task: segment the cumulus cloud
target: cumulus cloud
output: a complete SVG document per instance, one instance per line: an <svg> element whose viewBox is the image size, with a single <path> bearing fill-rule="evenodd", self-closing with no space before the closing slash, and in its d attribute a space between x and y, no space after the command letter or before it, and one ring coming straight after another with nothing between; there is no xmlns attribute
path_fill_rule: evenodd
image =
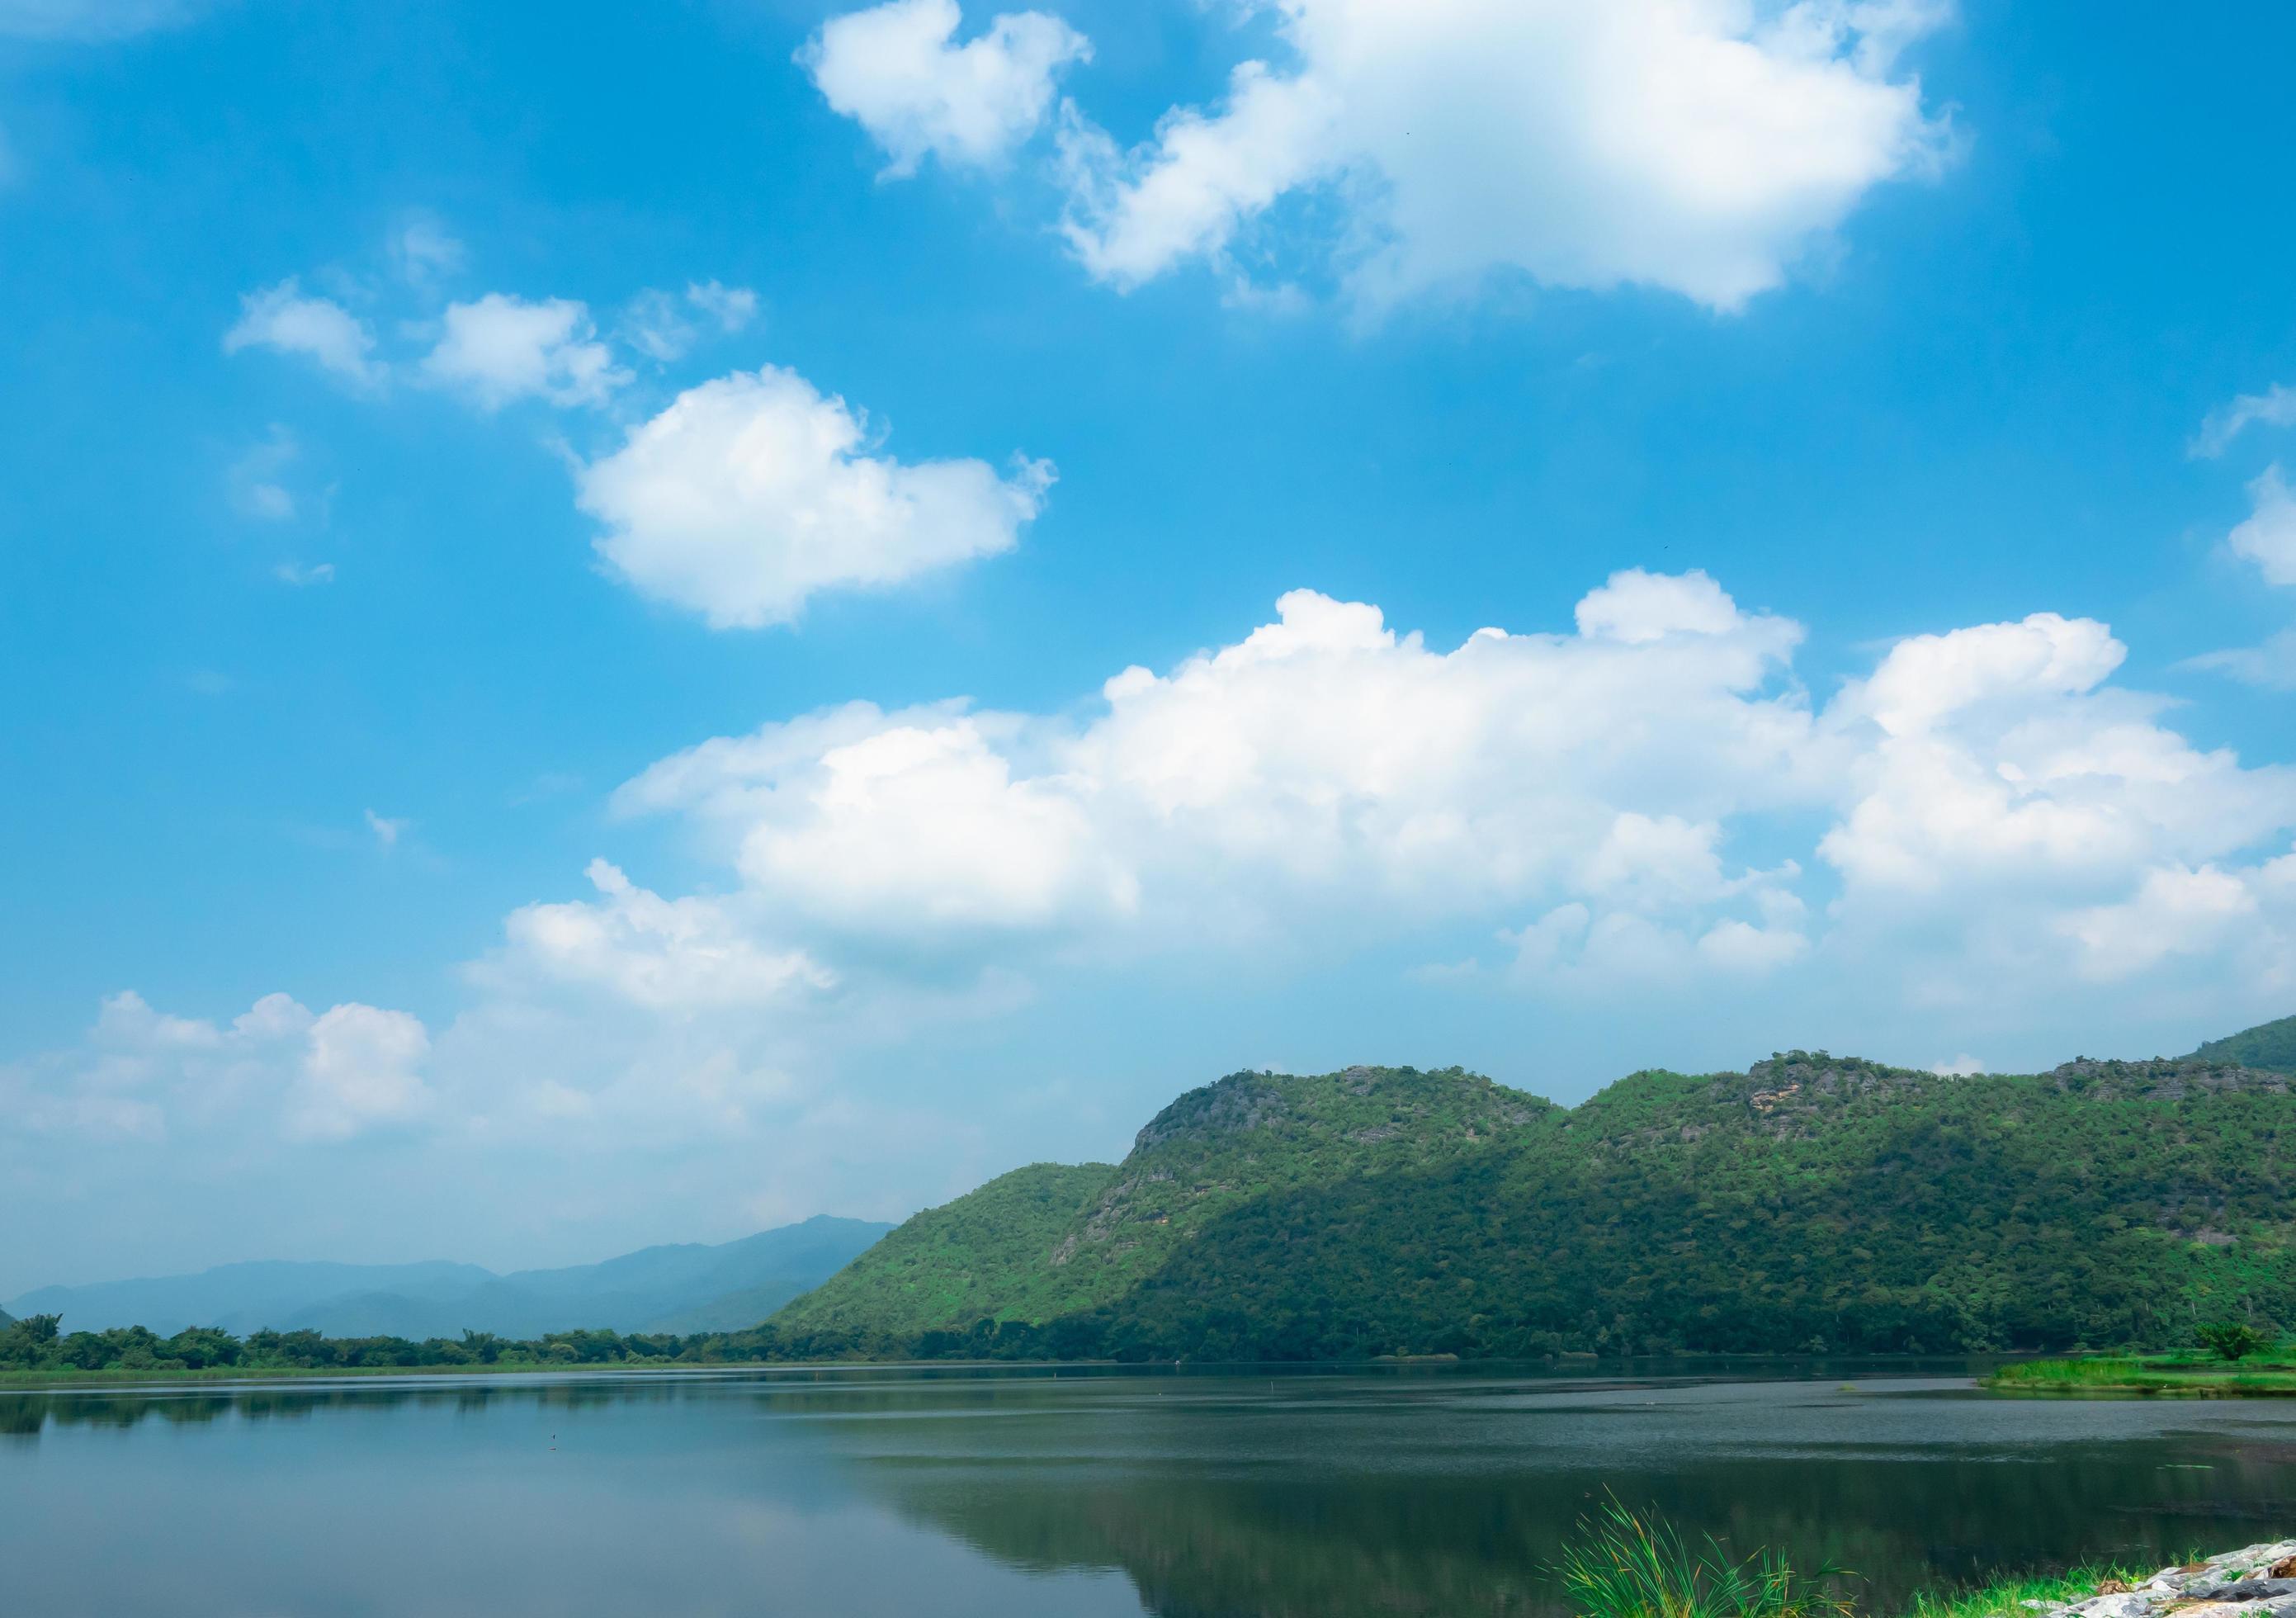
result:
<svg viewBox="0 0 2296 1618"><path fill-rule="evenodd" d="M502 960L482 975L508 973L530 984L563 984L608 992L635 1006L667 1012L730 1006L766 1009L801 994L828 990L836 985L836 976L801 949L773 950L762 948L730 906L697 896L668 900L632 883L620 869L599 858L585 873L601 897L596 901L530 905L513 912L504 924L508 947Z"/></svg>
<svg viewBox="0 0 2296 1618"><path fill-rule="evenodd" d="M1587 595L1570 635L1480 631L1447 653L1390 628L1376 608L1299 590L1282 598L1275 621L1161 674L1134 667L1105 682L1098 703L1043 714L980 711L961 702L890 711L859 703L710 742L659 762L616 795L621 812L687 817L766 911L831 950L934 948L934 939L1015 961L1065 940L1144 953L1218 940L1319 939L1368 906L1396 929L1497 918L1513 977L1626 980L1789 972L1837 947L1925 953L1944 974L1980 938L2043 975L2109 956L2096 916L2141 898L2151 872L2172 864L2258 881L2256 858L2296 828L2296 774L2195 746L2162 723L2161 701L2110 684L2126 653L2103 624L2050 614L1903 640L1821 706L1792 677L1800 626L1741 607L1710 578L1627 571Z"/></svg>
<svg viewBox="0 0 2296 1618"><path fill-rule="evenodd" d="M333 300L303 294L298 278L291 276L272 286L242 296L241 316L222 340L225 351L232 355L250 347L305 357L332 374L359 386L371 386L381 380L383 371L373 357L373 337L364 323Z"/></svg>
<svg viewBox="0 0 2296 1618"><path fill-rule="evenodd" d="M1066 234L1090 272L1121 287L1138 285L1193 258L1216 258L1285 199L1323 193L1345 209L1341 264L1358 300L1374 308L1429 290L1470 288L1495 271L1520 272L1550 286L1605 290L1628 283L1659 288L1725 311L1775 285L1880 183L1935 172L1948 150L1945 120L1925 109L1918 80L1896 71L1897 51L1947 19L1947 5L1803 0L1779 9L1733 0L1462 0L1406 7L1383 0L1275 0L1286 62L1240 63L1218 108L1173 108L1147 144L1128 152L1078 112L1066 116L1061 145L1073 201Z"/></svg>
<svg viewBox="0 0 2296 1618"><path fill-rule="evenodd" d="M615 366L611 350L597 340L586 304L555 297L533 302L498 292L446 308L441 337L422 363L422 374L434 382L462 391L489 411L525 398L538 398L561 407L599 404L630 380L629 373Z"/></svg>
<svg viewBox="0 0 2296 1618"><path fill-rule="evenodd" d="M2278 587L2296 586L2296 504L2276 463L2247 486L2252 505L2251 515L2232 530L2226 542L2234 554L2255 565L2267 582Z"/></svg>
<svg viewBox="0 0 2296 1618"><path fill-rule="evenodd" d="M186 1129L268 1128L285 1141L334 1141L421 1117L431 1097L421 1071L430 1050L427 1031L411 1014L348 1002L316 1016L288 995L268 994L226 1024L162 1013L131 990L106 998L83 1046L37 1063L18 1115L34 1132L64 1132L158 1140Z"/></svg>
<svg viewBox="0 0 2296 1618"><path fill-rule="evenodd" d="M2205 864L2198 868L2167 866L2147 872L2136 892L2123 901L2083 909L2059 920L2057 927L2080 948L2082 970L2091 977L2119 981L2154 966L2171 955L2211 951L2231 927L2253 916L2259 908L2251 874L2230 873Z"/></svg>
<svg viewBox="0 0 2296 1618"><path fill-rule="evenodd" d="M1038 936L1115 929L1188 937L1212 919L1253 930L1370 901L1408 921L1469 913L1573 884L1622 907L1753 901L1747 873L1725 871L1716 815L1808 793L1812 719L1805 700L1780 678L1798 628L1734 607L1630 643L1608 634L1513 636L1486 629L1447 654L1389 629L1377 609L1301 590L1283 597L1275 622L1161 675L1135 667L1105 682L1097 716L1079 726L1049 716L973 712L959 702L888 713L860 704L706 744L659 763L617 795L624 812L684 811L711 828L745 880L783 913L882 939L949 926ZM1631 594L1641 576L1620 575L1615 588Z"/></svg>
<svg viewBox="0 0 2296 1618"><path fill-rule="evenodd" d="M889 4L830 19L797 56L832 109L858 121L890 157L884 177L910 176L929 154L953 167L987 168L1002 161L1044 123L1062 70L1091 57L1089 41L1055 16L1032 11L998 15L985 32L960 45L952 43L962 20L957 0L890 0Z"/></svg>
<svg viewBox="0 0 2296 1618"><path fill-rule="evenodd" d="M607 527L596 547L613 571L643 594L701 613L714 628L753 628L790 621L816 590L891 584L930 570L1005 551L1040 510L1054 475L1049 463L1020 461L1005 477L977 459L906 463L868 454L866 418L791 371L772 367L734 374L688 390L659 415L635 428L621 448L579 471L578 505Z"/></svg>
<svg viewBox="0 0 2296 1618"><path fill-rule="evenodd" d="M2296 820L2296 776L2282 768L2244 768L2229 750L2202 751L2158 722L2159 701L2104 685L2126 653L2103 624L2041 613L2019 621L1909 638L1890 650L1872 676L1845 689L1830 714L1857 745L1847 778L1852 788L1848 811L1820 841L1818 853L1842 874L1854 899L1868 893L1892 908L1927 893L1964 904L1974 888L1995 891L2124 882L2161 859L2210 860L2257 844Z"/></svg>
<svg viewBox="0 0 2296 1618"><path fill-rule="evenodd" d="M2281 427L2296 425L2296 388L2276 383L2261 394L2243 395L2210 415L2193 444L2193 454L2209 458L2221 455L2250 425Z"/></svg>
<svg viewBox="0 0 2296 1618"><path fill-rule="evenodd" d="M406 1122L422 1115L430 1096L419 1071L430 1048L424 1025L410 1014L357 1004L335 1006L310 1023L299 1071L290 1092L286 1128L291 1138L337 1142L379 1126Z"/></svg>

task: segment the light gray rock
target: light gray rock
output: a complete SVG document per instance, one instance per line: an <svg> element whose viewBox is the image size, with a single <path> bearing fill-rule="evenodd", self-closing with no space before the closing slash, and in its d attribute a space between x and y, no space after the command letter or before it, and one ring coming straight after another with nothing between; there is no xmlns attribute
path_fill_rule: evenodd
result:
<svg viewBox="0 0 2296 1618"><path fill-rule="evenodd" d="M2184 1594L2191 1599L2222 1602L2245 1602L2296 1595L2296 1578L2251 1577L2226 1581L2212 1581L2203 1575L2195 1577L2184 1587Z"/></svg>

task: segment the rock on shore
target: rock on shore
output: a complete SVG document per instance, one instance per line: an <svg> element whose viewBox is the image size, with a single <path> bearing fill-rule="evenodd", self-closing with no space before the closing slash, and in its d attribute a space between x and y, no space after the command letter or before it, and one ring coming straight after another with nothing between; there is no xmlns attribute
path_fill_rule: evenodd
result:
<svg viewBox="0 0 2296 1618"><path fill-rule="evenodd" d="M2198 1563L2168 1567L2132 1588L2110 1581L2094 1596L2070 1605L2030 1601L2022 1605L2040 1610L2049 1618L2296 1618L2296 1539L2253 1545Z"/></svg>

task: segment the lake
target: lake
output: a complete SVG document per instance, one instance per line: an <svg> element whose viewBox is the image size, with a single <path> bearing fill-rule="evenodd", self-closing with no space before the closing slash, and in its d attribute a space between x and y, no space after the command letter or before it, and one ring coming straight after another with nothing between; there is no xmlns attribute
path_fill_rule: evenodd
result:
<svg viewBox="0 0 2296 1618"><path fill-rule="evenodd" d="M1605 1491L1746 1551L1766 1544L1858 1571L1863 1604L1889 1614L1917 1587L2105 1556L2155 1563L2296 1532L2296 1402L2043 1402L1985 1396L1961 1376L1849 1374L1836 1367L1816 1376L1598 1378L1449 1370L1207 1376L1078 1371L758 1372L429 1379L0 1393L0 1606L20 1614L964 1614L1219 1618L1271 1615L1552 1614L1555 1594L1539 1570Z"/></svg>

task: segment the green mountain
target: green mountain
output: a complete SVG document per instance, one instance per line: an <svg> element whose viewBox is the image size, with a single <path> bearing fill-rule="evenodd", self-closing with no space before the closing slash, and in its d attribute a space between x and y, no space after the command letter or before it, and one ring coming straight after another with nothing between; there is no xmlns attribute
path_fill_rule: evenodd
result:
<svg viewBox="0 0 2296 1618"><path fill-rule="evenodd" d="M1240 1072L1183 1096L1144 1129L1120 1165L1026 1169L914 1220L768 1323L781 1353L1316 1359L1401 1354L1522 1357L1571 1351L1931 1351L2184 1341L2196 1321L2251 1313L2296 1325L2296 1205L2287 1196L2296 1109L2285 1073L2203 1059L2070 1063L2047 1074L1948 1077L1798 1051L1726 1074L1636 1073L1570 1110L1464 1072L1358 1068L1316 1079Z"/></svg>
<svg viewBox="0 0 2296 1618"><path fill-rule="evenodd" d="M2193 1055L2192 1060L2231 1064L2296 1075L2296 1015L2256 1026L2230 1037L2203 1044Z"/></svg>
<svg viewBox="0 0 2296 1618"><path fill-rule="evenodd" d="M1464 1072L1357 1068L1320 1079L1242 1072L1184 1096L1151 1121L1121 1165L1036 1165L1013 1172L947 1205L917 1215L838 1275L774 1318L783 1332L893 1340L988 1320L1040 1324L1117 1301L1152 1280L1210 1225L1257 1201L1283 1199L1332 1182L1430 1170L1490 1148L1554 1109L1549 1104Z"/></svg>

